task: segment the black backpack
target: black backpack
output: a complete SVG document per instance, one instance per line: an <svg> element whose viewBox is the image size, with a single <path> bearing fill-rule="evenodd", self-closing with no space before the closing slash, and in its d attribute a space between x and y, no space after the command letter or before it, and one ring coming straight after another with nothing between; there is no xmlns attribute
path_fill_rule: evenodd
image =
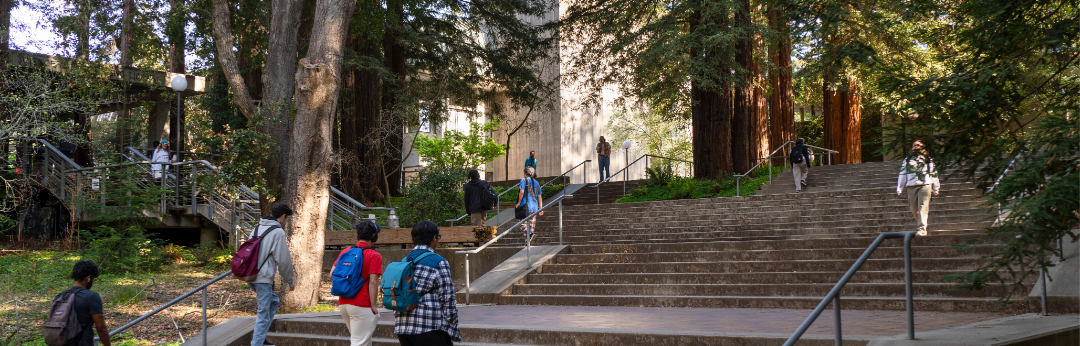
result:
<svg viewBox="0 0 1080 346"><path fill-rule="evenodd" d="M50 346L62 346L67 344L71 340L82 335L84 330L83 326L78 323L77 315L75 311L75 301L77 294L82 288L73 288L57 295L54 299L50 307L48 319L44 325L44 329L45 343Z"/></svg>
<svg viewBox="0 0 1080 346"><path fill-rule="evenodd" d="M790 162L793 164L804 163L804 155L805 149L802 145L798 145L793 148L790 152L789 157Z"/></svg>
<svg viewBox="0 0 1080 346"><path fill-rule="evenodd" d="M484 181L482 183L483 192L485 200L485 205L487 210L495 209L499 201L499 197L492 187L488 182Z"/></svg>

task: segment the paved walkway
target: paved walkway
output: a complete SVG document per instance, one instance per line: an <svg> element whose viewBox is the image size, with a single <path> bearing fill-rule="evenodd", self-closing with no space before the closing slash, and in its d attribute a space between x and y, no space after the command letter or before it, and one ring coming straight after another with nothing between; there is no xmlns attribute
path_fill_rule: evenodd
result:
<svg viewBox="0 0 1080 346"><path fill-rule="evenodd" d="M459 322L464 325L525 326L531 328L582 328L589 329L656 330L670 332L709 332L743 334L756 333L770 333L791 334L813 310L776 309L686 308L618 307L560 306L525 306L459 305ZM878 311L844 310L842 314L842 330L845 335L892 336L906 333L906 314L901 311ZM915 312L916 332L949 328L1003 317L1004 315L985 313L964 313L920 312ZM808 330L807 335L833 335L832 309L828 309ZM380 317L380 321L393 321L393 313L385 310Z"/></svg>

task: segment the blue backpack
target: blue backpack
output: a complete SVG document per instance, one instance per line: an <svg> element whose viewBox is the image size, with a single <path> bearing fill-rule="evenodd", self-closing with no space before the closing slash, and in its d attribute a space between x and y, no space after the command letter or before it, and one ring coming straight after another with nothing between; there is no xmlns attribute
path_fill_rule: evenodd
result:
<svg viewBox="0 0 1080 346"><path fill-rule="evenodd" d="M362 274L363 264L363 250L373 248L369 247L351 247L339 257L332 272L332 281L331 294L336 296L348 298L356 296L363 287L366 279Z"/></svg>
<svg viewBox="0 0 1080 346"><path fill-rule="evenodd" d="M416 289L416 284L414 281L414 270L416 263L425 258L436 254L430 251L421 254L410 261L407 255L402 261L390 263L385 269L381 286L383 294L383 306L388 309L395 311L404 312L411 311L415 309L420 300L420 296Z"/></svg>

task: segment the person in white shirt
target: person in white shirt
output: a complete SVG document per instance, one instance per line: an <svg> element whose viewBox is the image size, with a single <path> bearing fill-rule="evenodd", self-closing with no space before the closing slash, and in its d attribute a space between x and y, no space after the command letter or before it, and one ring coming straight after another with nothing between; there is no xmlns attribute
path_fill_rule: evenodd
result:
<svg viewBox="0 0 1080 346"><path fill-rule="evenodd" d="M905 158L902 164L898 179L897 194L902 194L906 189L909 206L916 220L918 227L918 236L927 236L927 224L931 195L935 196L939 195L940 185L932 160L927 157L925 149L921 141L916 140L912 145L912 157Z"/></svg>
<svg viewBox="0 0 1080 346"><path fill-rule="evenodd" d="M156 148L151 157L151 162L175 162L170 159L169 145L167 140L161 140L160 145ZM163 169L163 164L152 164L151 167L152 174L155 179L161 178L161 173Z"/></svg>

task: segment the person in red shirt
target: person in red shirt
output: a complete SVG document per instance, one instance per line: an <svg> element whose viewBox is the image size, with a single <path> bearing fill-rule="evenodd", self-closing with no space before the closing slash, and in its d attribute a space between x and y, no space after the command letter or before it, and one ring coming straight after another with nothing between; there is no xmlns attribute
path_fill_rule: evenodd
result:
<svg viewBox="0 0 1080 346"><path fill-rule="evenodd" d="M339 297L339 310L351 335L350 346L370 346L372 342L372 337L379 319L379 313L376 302L378 288L382 272L382 257L375 249L364 249L361 275L367 279L364 285L357 294L350 298ZM358 240L356 247L371 247L376 243L380 229L378 225L371 221L365 221L354 225ZM345 249L339 254L338 259L349 249Z"/></svg>

